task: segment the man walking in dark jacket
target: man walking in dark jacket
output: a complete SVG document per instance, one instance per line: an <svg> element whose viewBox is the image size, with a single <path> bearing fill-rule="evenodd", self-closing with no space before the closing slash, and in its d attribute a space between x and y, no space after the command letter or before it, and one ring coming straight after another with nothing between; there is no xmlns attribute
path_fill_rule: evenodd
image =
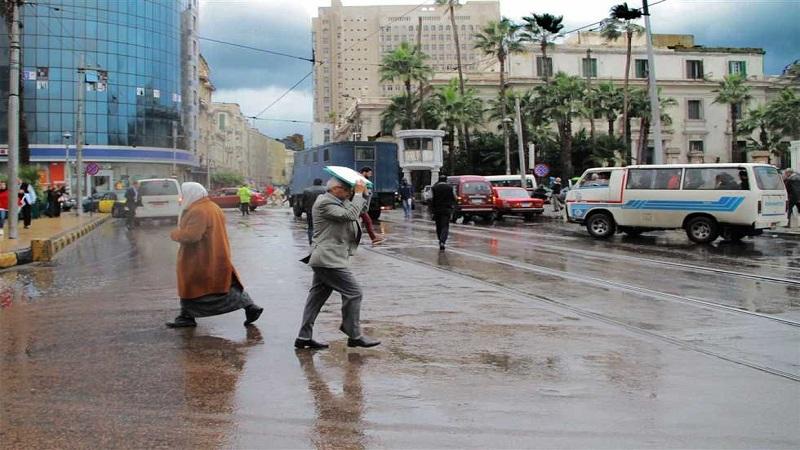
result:
<svg viewBox="0 0 800 450"><path fill-rule="evenodd" d="M800 174L796 173L793 169L787 168L784 172L784 181L788 197L788 220L787 227L791 227L791 217L795 208L798 208L798 214L800 214Z"/></svg>
<svg viewBox="0 0 800 450"><path fill-rule="evenodd" d="M436 231L439 243L440 250L445 250L446 242L448 238L450 221L456 205L456 198L452 186L448 184L446 176L440 176L438 181L432 188L431 212L436 226Z"/></svg>
<svg viewBox="0 0 800 450"><path fill-rule="evenodd" d="M141 206L141 196L139 192L139 181L134 181L132 185L126 190L125 194L127 213L126 219L127 217L126 225L128 229L132 229L135 225L136 210L138 206Z"/></svg>
<svg viewBox="0 0 800 450"><path fill-rule="evenodd" d="M302 195L302 202L301 206L306 215L307 223L307 232L309 245L312 245L313 229L313 223L312 208L316 200L320 195L325 194L326 190L322 185L323 181L319 178L315 178L312 186L305 189Z"/></svg>

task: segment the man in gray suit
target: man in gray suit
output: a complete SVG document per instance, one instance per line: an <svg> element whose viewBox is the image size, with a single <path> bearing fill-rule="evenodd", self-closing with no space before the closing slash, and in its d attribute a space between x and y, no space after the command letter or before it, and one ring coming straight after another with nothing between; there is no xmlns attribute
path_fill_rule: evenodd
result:
<svg viewBox="0 0 800 450"><path fill-rule="evenodd" d="M340 292L342 299L342 323L339 329L348 336L348 347L373 347L381 343L361 334L360 325L360 308L363 292L349 269L349 258L355 253L362 235L358 220L365 203L362 193L366 190L364 183L359 181L354 187L355 197L350 186L332 177L327 184L327 193L319 196L312 207L313 226L312 251L306 262L313 268L314 276L303 314L302 326L294 345L299 349L325 349L328 345L312 339L313 325L321 309L333 291Z"/></svg>

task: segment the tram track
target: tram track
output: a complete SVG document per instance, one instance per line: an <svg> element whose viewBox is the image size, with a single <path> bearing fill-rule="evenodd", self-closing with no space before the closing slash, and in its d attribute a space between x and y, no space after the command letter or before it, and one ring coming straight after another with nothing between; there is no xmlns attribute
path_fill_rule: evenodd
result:
<svg viewBox="0 0 800 450"><path fill-rule="evenodd" d="M605 260L614 259L618 261L631 262L657 267L662 266L671 267L691 271L695 273L707 273L717 275L723 275L740 278L800 287L800 279L794 279L757 274L685 263L647 258L630 255L581 249L579 255L597 258ZM487 234L463 225L451 226L451 234L457 234L484 239L504 239L510 241L523 243L529 247L562 253L567 252L573 252L575 248L537 242L533 242L526 238L535 237L525 233L516 231L492 229L492 232L511 236L513 237L502 237ZM387 220L386 222L399 226L403 226L431 231L436 229L432 226L422 226L417 223L409 223ZM426 223L433 223L427 220L422 219Z"/></svg>
<svg viewBox="0 0 800 450"><path fill-rule="evenodd" d="M707 349L683 340L653 331L607 315L595 312L540 294L531 293L519 288L511 287L489 280L453 269L449 269L402 254L392 252L389 248L381 249L370 248L369 251L385 256L445 273L485 285L519 299L540 302L554 306L580 316L614 326L620 327L633 333L649 337L694 352L717 358L721 360L746 367L794 381L800 382L800 375L733 356ZM463 254L472 257L483 257L490 260L495 258L473 252L454 249L447 252ZM774 319L785 324L797 327L800 323L764 315L756 314L763 318ZM497 258L499 264L515 263ZM545 270L556 272L551 269ZM416 241L420 240L411 238Z"/></svg>

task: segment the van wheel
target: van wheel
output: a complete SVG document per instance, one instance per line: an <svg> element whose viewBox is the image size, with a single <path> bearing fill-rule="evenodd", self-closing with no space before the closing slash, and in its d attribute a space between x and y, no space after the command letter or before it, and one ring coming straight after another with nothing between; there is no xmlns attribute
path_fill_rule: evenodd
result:
<svg viewBox="0 0 800 450"><path fill-rule="evenodd" d="M719 235L719 228L715 220L704 216L700 216L693 218L687 222L685 228L688 238L695 243L704 244L713 242Z"/></svg>
<svg viewBox="0 0 800 450"><path fill-rule="evenodd" d="M469 215L465 214L461 217L463 217L462 224L466 224L472 220L472 217Z"/></svg>
<svg viewBox="0 0 800 450"><path fill-rule="evenodd" d="M586 227L589 234L598 239L606 239L612 236L616 230L616 225L611 215L606 212L598 212L589 217L586 222Z"/></svg>
<svg viewBox="0 0 800 450"><path fill-rule="evenodd" d="M729 227L731 226L722 228L721 236L725 241L732 242L739 242L745 237L745 233L741 230L735 227Z"/></svg>

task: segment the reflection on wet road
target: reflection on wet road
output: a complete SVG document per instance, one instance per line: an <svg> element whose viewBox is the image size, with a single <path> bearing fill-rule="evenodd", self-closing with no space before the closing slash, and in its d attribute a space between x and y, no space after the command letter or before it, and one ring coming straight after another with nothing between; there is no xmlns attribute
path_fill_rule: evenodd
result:
<svg viewBox="0 0 800 450"><path fill-rule="evenodd" d="M288 210L267 210L246 218L227 215L234 259L249 292L266 310L256 327L244 329L242 312L200 320L197 329L169 330L162 325L177 312L174 268L176 247L168 238L169 226L147 225L133 232L109 223L58 256L53 263L0 273L0 399L0 438L4 447L357 448L530 448L799 447L800 345L798 289L799 243L765 236L738 246L699 247L687 244L684 236L670 233L604 242L591 241L582 230L561 224L508 221L491 228L471 225L454 227L449 250L441 254L434 246L432 224L420 217L409 223L393 211L381 225L389 237L384 246L359 251L353 267L366 292L362 314L365 332L385 342L374 350L349 350L337 329L340 319L338 295L324 308L315 327L320 338L332 344L326 352L297 352L292 348L311 274L299 261L306 253L304 221L294 221Z"/></svg>

